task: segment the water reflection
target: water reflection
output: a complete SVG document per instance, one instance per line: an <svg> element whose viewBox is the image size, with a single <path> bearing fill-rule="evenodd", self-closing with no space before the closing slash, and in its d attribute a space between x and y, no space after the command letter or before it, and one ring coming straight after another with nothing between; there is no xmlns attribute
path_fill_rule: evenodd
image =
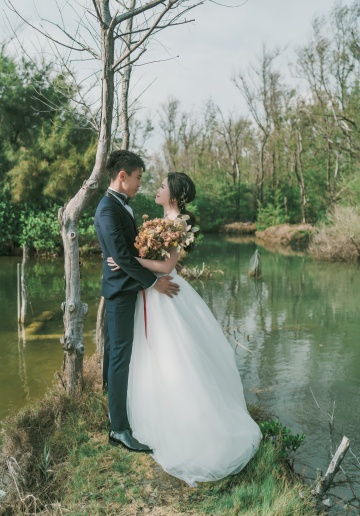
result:
<svg viewBox="0 0 360 516"><path fill-rule="evenodd" d="M258 279L248 277L248 263L256 248L255 242L207 236L202 245L190 259L188 265L202 265L203 261L213 269L222 269L225 275L217 274L213 280L193 283L225 330L235 328L229 332L229 340L235 345L235 338L251 351L236 346L237 363L242 376L247 400L261 403L296 433L304 432L307 436L305 443L299 450L300 464L310 464L304 471L312 475L316 466L326 471L329 461L329 425L325 416L318 408L311 393L311 389L324 412L331 412L335 400L335 440L340 441L343 433L351 439L351 446L360 456L360 446L357 435L360 424L359 400L360 388L360 348L359 343L360 283L359 268L355 265L318 263L298 253L285 256L260 247L262 276ZM63 263L59 260L29 262L27 283L30 299L29 322L47 309L55 314L39 331L39 339L16 344L16 259L2 258L0 272L0 304L3 315L0 332L0 390L1 394L0 419L12 408L22 406L28 397L40 396L62 365L62 349L57 336L63 332L61 306L64 296ZM95 349L94 338L96 315L100 292L100 258L82 259L82 301L89 304L89 313L85 320L85 343L88 355ZM357 474L355 467L349 466L352 476Z"/></svg>
<svg viewBox="0 0 360 516"><path fill-rule="evenodd" d="M28 384L27 371L27 367L25 355L26 343L26 335L25 324L20 323L18 326L18 345L19 367L19 375L22 389L24 393L24 397L26 401L30 399L30 392Z"/></svg>
<svg viewBox="0 0 360 516"><path fill-rule="evenodd" d="M339 444L343 433L351 439L351 445L356 454L360 454L358 435L360 416L358 408L360 389L360 351L358 338L360 299L360 283L358 266L343 264L327 264L315 262L304 256L283 256L261 249L262 276L258 281L247 278L247 264L254 249L253 244L239 245L243 259L238 263L238 250L232 250L231 242L223 242L223 267L227 264L227 272L232 271L231 279L223 284L209 285L204 293L205 298L223 324L239 324L250 337L249 346L255 354L251 355L244 350L238 350L238 363L245 385L250 391L247 399L258 400L295 432L308 434L305 444L300 450L301 461L310 465L304 471L312 476L317 466L325 471L329 462L329 427L325 412L331 412L335 400L335 426L333 452L335 443ZM311 387L324 414L318 410L311 392ZM358 474L356 468L348 464L349 471L355 478ZM216 288L218 302L214 301Z"/></svg>

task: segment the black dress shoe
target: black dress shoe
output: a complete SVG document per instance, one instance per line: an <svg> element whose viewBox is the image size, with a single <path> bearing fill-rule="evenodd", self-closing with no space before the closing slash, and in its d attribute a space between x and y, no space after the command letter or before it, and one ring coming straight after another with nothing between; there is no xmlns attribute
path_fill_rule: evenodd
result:
<svg viewBox="0 0 360 516"><path fill-rule="evenodd" d="M145 452L149 453L153 451L146 445L141 443L134 438L131 433L131 430L126 430L117 432L117 431L110 430L109 435L109 444L116 446L121 445L132 451Z"/></svg>

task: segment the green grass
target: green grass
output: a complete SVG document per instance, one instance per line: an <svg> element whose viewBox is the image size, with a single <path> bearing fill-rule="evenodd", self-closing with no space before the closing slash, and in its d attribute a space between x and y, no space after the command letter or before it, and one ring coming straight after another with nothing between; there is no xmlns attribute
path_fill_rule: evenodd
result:
<svg viewBox="0 0 360 516"><path fill-rule="evenodd" d="M261 446L258 453L242 472L237 475L212 484L204 484L200 487L202 498L201 502L197 501L197 507L207 514L218 514L235 515L240 514L245 516L266 515L288 516L312 515L317 514L313 500L309 498L304 501L299 496L299 491L307 491L296 476L291 477L280 460L279 450L275 448L271 441L264 441Z"/></svg>
<svg viewBox="0 0 360 516"><path fill-rule="evenodd" d="M35 504L37 513L54 515L124 516L153 513L158 516L191 515L206 515L284 516L317 515L315 503L298 477L292 474L283 459L283 450L265 438L257 454L242 472L221 481L199 484L198 488L191 488L181 481L165 473L148 455L132 453L124 449L109 446L107 442L107 400L100 392L98 378L99 374L97 362L93 359L85 364L85 390L75 401L69 398L57 388L49 392L42 400L27 407L5 422L0 463L0 488L7 492L6 498L0 500L0 514L8 515L35 514ZM259 422L264 416L259 407L252 407L252 415ZM9 476L5 460L11 456L14 465L13 476ZM305 494L305 499L300 499L299 490Z"/></svg>

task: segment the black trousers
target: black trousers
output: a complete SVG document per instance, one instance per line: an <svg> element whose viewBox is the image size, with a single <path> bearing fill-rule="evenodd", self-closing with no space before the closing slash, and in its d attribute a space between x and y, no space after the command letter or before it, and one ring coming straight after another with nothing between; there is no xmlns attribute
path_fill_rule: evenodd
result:
<svg viewBox="0 0 360 516"><path fill-rule="evenodd" d="M104 352L103 375L104 385L107 385L108 389L109 408L111 423L111 430L120 431L130 428L127 413L127 398L129 367L132 350L134 330L134 315L137 292L120 292L115 298L109 299L105 299L106 313L106 326Z"/></svg>

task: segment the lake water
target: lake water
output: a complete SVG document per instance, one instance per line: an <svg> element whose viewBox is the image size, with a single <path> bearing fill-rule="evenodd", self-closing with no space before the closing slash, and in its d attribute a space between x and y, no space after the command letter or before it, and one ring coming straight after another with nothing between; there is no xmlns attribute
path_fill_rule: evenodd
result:
<svg viewBox="0 0 360 516"><path fill-rule="evenodd" d="M359 456L360 400L360 270L358 265L321 263L301 255L285 255L267 250L250 241L234 238L208 235L187 263L188 267L204 263L212 269L221 269L225 274L216 273L214 279L192 282L194 287L206 301L235 348L238 366L242 377L247 400L252 403L260 403L295 433L306 433L306 441L298 451L296 469L313 478L317 467L325 471L329 463L331 442L327 413L334 412L333 453L343 434L350 438L352 450ZM30 260L27 271L29 297L28 324L45 311L54 312L52 319L44 322L24 345L17 337L16 265L20 258L0 257L0 264L0 419L26 403L27 399L41 396L62 366L63 354L59 339L63 329L60 305L64 298L63 261L59 259L47 260ZM85 321L85 338L86 352L89 356L95 349L94 339L97 305L100 293L100 257L82 258L82 301L89 304L89 313ZM261 251L261 279L250 278L247 273L250 259L257 247ZM358 470L349 456L343 464L353 480L360 495ZM351 497L350 491L341 486L341 495ZM345 478L339 473L338 480ZM241 344L236 346L234 338Z"/></svg>

